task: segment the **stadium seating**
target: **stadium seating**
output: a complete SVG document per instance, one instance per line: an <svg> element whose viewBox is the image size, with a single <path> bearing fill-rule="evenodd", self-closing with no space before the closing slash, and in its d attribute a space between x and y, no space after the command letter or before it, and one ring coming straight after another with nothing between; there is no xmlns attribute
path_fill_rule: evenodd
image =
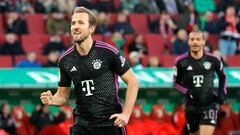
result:
<svg viewBox="0 0 240 135"><path fill-rule="evenodd" d="M131 25L132 26L136 33L144 34L148 34L149 32L147 17L145 14L130 14L129 17L129 21Z"/></svg>
<svg viewBox="0 0 240 135"><path fill-rule="evenodd" d="M158 34L147 34L146 36L145 34L146 44L148 49L148 53L151 57L152 55L155 56L159 56L163 54L164 52L164 42L162 36Z"/></svg>
<svg viewBox="0 0 240 135"><path fill-rule="evenodd" d="M213 50L214 50L218 49L218 45L219 35L217 34L209 34L209 38L208 41L211 46L212 46Z"/></svg>
<svg viewBox="0 0 240 135"><path fill-rule="evenodd" d="M0 67L3 68L8 68L12 67L13 63L12 62L12 56L8 55L4 56L0 56Z"/></svg>
<svg viewBox="0 0 240 135"><path fill-rule="evenodd" d="M37 34L44 34L45 32L45 24L44 15L42 14L30 14L26 16L27 23L28 27L29 33L34 35Z"/></svg>
<svg viewBox="0 0 240 135"><path fill-rule="evenodd" d="M111 26L115 24L117 19L117 14L115 13L108 13L108 17L109 25Z"/></svg>
<svg viewBox="0 0 240 135"><path fill-rule="evenodd" d="M227 66L232 67L240 67L240 55L229 55L225 58L227 58Z"/></svg>
<svg viewBox="0 0 240 135"><path fill-rule="evenodd" d="M1 13L0 16L0 33L3 33L4 32L3 25L3 17Z"/></svg>
<svg viewBox="0 0 240 135"><path fill-rule="evenodd" d="M153 14L148 14L148 19L149 23L155 20L156 19L160 18L160 13L157 13Z"/></svg>
<svg viewBox="0 0 240 135"><path fill-rule="evenodd" d="M23 48L26 53L31 52L37 52L35 53L40 54L42 53L42 49L47 42L48 42L49 36L47 35L23 35L21 36L22 46Z"/></svg>
<svg viewBox="0 0 240 135"><path fill-rule="evenodd" d="M161 63L163 67L167 67L170 68L174 66L174 62L176 57L175 55L164 55L160 57L160 63Z"/></svg>

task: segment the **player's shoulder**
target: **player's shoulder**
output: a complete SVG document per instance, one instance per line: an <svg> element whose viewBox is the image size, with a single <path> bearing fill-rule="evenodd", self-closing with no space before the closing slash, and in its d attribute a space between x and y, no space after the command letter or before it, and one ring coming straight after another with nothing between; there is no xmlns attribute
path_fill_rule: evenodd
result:
<svg viewBox="0 0 240 135"><path fill-rule="evenodd" d="M59 59L59 62L63 61L67 56L68 58L73 51L74 51L75 47L75 45L74 45L71 47L63 53Z"/></svg>
<svg viewBox="0 0 240 135"><path fill-rule="evenodd" d="M117 54L119 53L119 50L115 47L112 45L108 44L108 43L96 40L95 43L95 47L101 49L102 49L107 52Z"/></svg>
<svg viewBox="0 0 240 135"><path fill-rule="evenodd" d="M187 52L185 53L184 53L180 55L175 58L175 64L179 63L179 62L188 58L189 58L189 53Z"/></svg>
<svg viewBox="0 0 240 135"><path fill-rule="evenodd" d="M214 55L210 53L207 52L205 53L209 60L210 59L214 61L221 61L220 57Z"/></svg>

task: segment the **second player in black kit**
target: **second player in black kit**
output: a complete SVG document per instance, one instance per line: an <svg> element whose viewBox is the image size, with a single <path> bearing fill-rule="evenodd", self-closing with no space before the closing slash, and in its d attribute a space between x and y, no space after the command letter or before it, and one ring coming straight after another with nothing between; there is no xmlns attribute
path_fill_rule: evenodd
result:
<svg viewBox="0 0 240 135"><path fill-rule="evenodd" d="M217 122L217 115L219 107L219 104L222 104L225 96L227 92L226 89L226 79L222 63L220 59L208 53L205 53L199 44L197 40L203 40L197 38L203 38L202 32L192 32L189 37L190 43L190 51L177 57L176 59L176 63L174 67L174 86L177 90L185 95L185 108L186 106L185 114L188 128L191 133L196 133L199 129L199 125L207 125L215 127ZM219 87L216 89L214 85L215 74L216 72L219 79ZM194 49L200 47L201 50L195 52L201 52L198 58L193 57L194 53ZM206 128L202 130L198 131L201 132L208 133L213 134L208 132Z"/></svg>
<svg viewBox="0 0 240 135"><path fill-rule="evenodd" d="M57 92L53 95L52 95L51 91L43 92L40 97L43 104L49 105L62 106L67 103L70 93L71 83L74 83L74 92L76 96L76 107L73 111L74 121L73 127L70 128L70 135L122 135L126 134L125 126L127 125L137 97L138 89L138 83L136 78L128 63L124 57L120 55L119 50L107 43L93 40L91 35L94 31L96 27L96 17L93 12L83 7L77 7L74 11L71 23L71 34L75 44L71 48L66 51L59 61L59 79ZM124 105L122 105L118 96L118 77L120 77L127 85L126 95Z"/></svg>

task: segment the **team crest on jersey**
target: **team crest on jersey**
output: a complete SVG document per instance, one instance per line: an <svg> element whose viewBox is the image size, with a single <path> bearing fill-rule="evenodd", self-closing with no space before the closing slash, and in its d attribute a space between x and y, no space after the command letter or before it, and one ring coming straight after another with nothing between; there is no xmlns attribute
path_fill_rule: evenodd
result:
<svg viewBox="0 0 240 135"><path fill-rule="evenodd" d="M101 68L102 61L100 59L96 59L91 63L93 64L93 68L96 69L96 70Z"/></svg>
<svg viewBox="0 0 240 135"><path fill-rule="evenodd" d="M211 63L207 61L208 62L204 62L203 64L205 69L208 70L210 69L212 64Z"/></svg>

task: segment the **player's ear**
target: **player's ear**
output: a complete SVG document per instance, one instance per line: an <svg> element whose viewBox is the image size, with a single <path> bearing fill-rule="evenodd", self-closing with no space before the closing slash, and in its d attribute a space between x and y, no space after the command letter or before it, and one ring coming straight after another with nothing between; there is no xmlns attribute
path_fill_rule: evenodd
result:
<svg viewBox="0 0 240 135"><path fill-rule="evenodd" d="M90 26L90 32L91 34L94 33L96 26Z"/></svg>

